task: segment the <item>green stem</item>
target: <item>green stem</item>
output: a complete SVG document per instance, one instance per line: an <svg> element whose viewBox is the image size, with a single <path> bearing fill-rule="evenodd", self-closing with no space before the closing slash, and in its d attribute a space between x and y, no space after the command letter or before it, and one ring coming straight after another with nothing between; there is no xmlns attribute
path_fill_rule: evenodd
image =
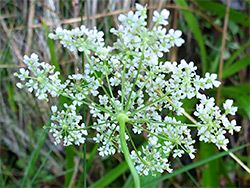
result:
<svg viewBox="0 0 250 188"><path fill-rule="evenodd" d="M125 73L126 69L127 61L126 61L123 68L122 81L122 95L121 99L122 109L123 111L124 105L125 91Z"/></svg>
<svg viewBox="0 0 250 188"><path fill-rule="evenodd" d="M140 188L140 181L139 176L130 157L130 152L129 152L125 137L125 125L126 127L125 123L129 120L126 114L125 114L122 113L117 116L118 123L119 121L120 131L120 138L122 150L126 161L128 165L134 180L134 183L136 188Z"/></svg>
<svg viewBox="0 0 250 188"><path fill-rule="evenodd" d="M144 59L144 54L146 45L145 41L143 44L143 48L141 57L137 72L133 85L131 90L127 101L127 105L125 107L125 111L126 111L130 110L128 108L131 101L130 101L132 96L132 92L134 91L135 86L138 79L138 77L140 73L142 64Z"/></svg>
<svg viewBox="0 0 250 188"><path fill-rule="evenodd" d="M151 74L149 75L148 76L148 77L144 84L143 85L137 92L136 96L134 97L130 103L129 107L127 108L130 109L139 95L140 93L146 85L146 83L147 85L150 78L151 78Z"/></svg>
<svg viewBox="0 0 250 188"><path fill-rule="evenodd" d="M185 82L179 86L175 89L168 93L161 96L161 97L154 101L146 105L145 105L142 107L136 110L130 114L129 115L130 117L139 112L149 107L150 107L155 104L162 101L164 99L168 97L168 95L169 95L174 92L180 88L187 83Z"/></svg>
<svg viewBox="0 0 250 188"><path fill-rule="evenodd" d="M118 111L118 110L115 104L114 100L112 100L112 99L106 90L103 84L102 83L102 82L98 76L94 68L88 55L85 46L84 48L84 52L85 56L89 63L89 64L91 67L96 78L99 82L103 90L108 97L110 101L113 105L117 111Z"/></svg>

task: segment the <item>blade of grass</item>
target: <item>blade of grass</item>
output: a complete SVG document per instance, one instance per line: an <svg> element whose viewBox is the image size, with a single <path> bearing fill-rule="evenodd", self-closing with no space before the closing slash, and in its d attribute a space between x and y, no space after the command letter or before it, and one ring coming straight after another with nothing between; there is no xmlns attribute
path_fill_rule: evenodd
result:
<svg viewBox="0 0 250 188"><path fill-rule="evenodd" d="M126 162L122 162L124 163L119 164L117 167L112 170L102 178L98 181L94 183L94 184L90 186L90 188L94 188L105 187L115 180L117 178L128 169L128 166Z"/></svg>
<svg viewBox="0 0 250 188"><path fill-rule="evenodd" d="M237 147L232 149L231 149L227 151L221 152L217 154L206 159L204 159L200 161L193 163L184 167L174 171L174 172L170 174L164 175L158 178L154 178L156 179L152 181L147 183L147 186L155 184L170 178L187 171L194 168L198 167L207 163L211 161L227 155L230 153L228 152L234 152L238 150L242 149L250 145L250 143Z"/></svg>
<svg viewBox="0 0 250 188"><path fill-rule="evenodd" d="M236 73L242 69L250 65L250 55L249 55L245 57L234 63L234 64L223 70L222 78L224 79Z"/></svg>
<svg viewBox="0 0 250 188"><path fill-rule="evenodd" d="M6 186L7 175L4 175L3 170L4 168L2 164L2 160L0 158L0 186L2 187L6 187L5 184Z"/></svg>
<svg viewBox="0 0 250 188"><path fill-rule="evenodd" d="M33 178L29 184L28 187L31 187L34 182L42 169L46 163L48 158L55 147L55 145L53 145L44 159L42 163L36 173L33 177Z"/></svg>
<svg viewBox="0 0 250 188"><path fill-rule="evenodd" d="M88 172L88 171L91 166L93 162L97 152L99 151L97 150L99 146L99 144L96 144L94 148L93 148L87 163L86 168L86 172ZM76 186L76 188L80 188L82 183L85 179L84 180L85 176L84 178L84 173L82 173L80 177Z"/></svg>
<svg viewBox="0 0 250 188"><path fill-rule="evenodd" d="M239 105L237 105L239 109L237 113L241 114L243 116L247 116L249 120L250 118L250 96L249 98L250 90L250 84L238 84L240 85L228 86L223 86L221 89L221 96L225 97L226 98L234 98L238 104ZM211 96L212 94L214 95L216 91L216 89L215 89L211 91Z"/></svg>
<svg viewBox="0 0 250 188"><path fill-rule="evenodd" d="M201 188L199 184L195 178L188 172L190 171L186 171L186 173L188 176L196 186L196 187ZM178 157L177 160L178 164L179 163L182 168L184 167L180 159Z"/></svg>
<svg viewBox="0 0 250 188"><path fill-rule="evenodd" d="M74 169L75 165L74 160L74 146L70 145L72 146L69 146L65 147L66 161L66 170L67 172L70 169ZM65 177L64 187L68 187L74 172L75 171L69 171L70 172L66 174Z"/></svg>
<svg viewBox="0 0 250 188"><path fill-rule="evenodd" d="M202 66L203 76L208 70L207 57L206 48L205 47L203 38L200 30L199 25L197 20L193 14L193 13L187 10L182 10L182 12L187 23L193 34L196 39L199 46L201 55ZM174 0L177 5L180 6L188 8L188 6L185 0Z"/></svg>
<svg viewBox="0 0 250 188"><path fill-rule="evenodd" d="M196 0L197 3L205 9L205 10L210 11L224 18L225 16L226 6L219 3L217 3L213 1L204 1ZM230 11L229 20L231 20L244 26L250 27L250 17L247 15L241 12L230 8Z"/></svg>
<svg viewBox="0 0 250 188"><path fill-rule="evenodd" d="M14 111L12 112L17 112L17 108L16 103L14 99L14 86L15 88L14 83L11 83L9 79L7 86L8 84L7 90L8 88L8 101L10 105L12 110Z"/></svg>
<svg viewBox="0 0 250 188"><path fill-rule="evenodd" d="M47 38L47 42L50 52L51 56L51 60L52 64L53 65L55 66L55 70L61 72L59 64L57 60L57 59L55 51L54 43L52 39L48 38L48 35L50 32L46 23L44 19L42 18L40 18L44 29L46 33ZM59 78L62 80L61 74L60 73Z"/></svg>
<svg viewBox="0 0 250 188"><path fill-rule="evenodd" d="M133 180L132 175L129 175L129 176L123 186L123 188L128 188L132 187L131 184L132 186Z"/></svg>
<svg viewBox="0 0 250 188"><path fill-rule="evenodd" d="M22 179L20 187L24 187L26 184L29 177L31 176L35 169L34 167L38 159L38 157L40 153L42 147L43 147L45 140L45 139L47 136L47 131L44 131L43 128L41 132L41 136L39 136L39 140L35 150L34 149L29 160L29 162L27 168L25 169L25 173L23 179Z"/></svg>
<svg viewBox="0 0 250 188"><path fill-rule="evenodd" d="M69 173L74 171L74 169L69 169L67 170L55 175L50 175L43 177L42 178L35 181L34 184L36 185L40 183L51 182L53 180L59 181L55 179L59 178L57 177L64 176ZM61 187L63 187L62 185Z"/></svg>
<svg viewBox="0 0 250 188"><path fill-rule="evenodd" d="M220 162L218 163L220 168L219 167L220 174L222 174L227 181L226 185L225 186L225 187L229 187L233 188L236 186L232 183L231 179L228 174L229 174L229 172L227 168L226 167L226 166L228 162L223 160L221 157L218 161Z"/></svg>
<svg viewBox="0 0 250 188"><path fill-rule="evenodd" d="M5 187L7 187L11 185L9 185L7 186L8 179L11 179L12 181L11 187L12 186L14 187L18 187L19 183L14 177L11 170L12 170L13 164L15 160L16 159L12 158L11 159L8 164L8 166L6 166L4 165L2 160L0 158L0 186L4 188Z"/></svg>
<svg viewBox="0 0 250 188"><path fill-rule="evenodd" d="M248 94L239 94L239 95L235 97L235 98L239 104L238 107L239 105L239 112L240 114L246 116L249 120L250 118L250 98Z"/></svg>
<svg viewBox="0 0 250 188"><path fill-rule="evenodd" d="M250 118L250 96L249 98L250 90L250 85L249 83L247 84L242 84L231 86L222 87L221 91L221 95L228 98L233 98L237 101L239 109L238 113L244 116L247 116L249 120Z"/></svg>
<svg viewBox="0 0 250 188"><path fill-rule="evenodd" d="M250 39L245 43L235 52L231 55L229 60L225 62L225 68L227 68L233 63L240 53L242 53L248 46L249 48L250 43Z"/></svg>
<svg viewBox="0 0 250 188"><path fill-rule="evenodd" d="M202 187L208 187L206 188L215 187L219 187L219 180L218 167L217 160L213 160L209 162L208 161L206 168L205 167L202 173ZM216 148L214 144L211 144L202 142L201 141L200 146L201 159L205 159L210 157L216 155Z"/></svg>
<svg viewBox="0 0 250 188"><path fill-rule="evenodd" d="M92 164L98 151L99 150L97 150L100 144L96 144L94 148L93 148L90 156L86 165L86 171L88 171Z"/></svg>

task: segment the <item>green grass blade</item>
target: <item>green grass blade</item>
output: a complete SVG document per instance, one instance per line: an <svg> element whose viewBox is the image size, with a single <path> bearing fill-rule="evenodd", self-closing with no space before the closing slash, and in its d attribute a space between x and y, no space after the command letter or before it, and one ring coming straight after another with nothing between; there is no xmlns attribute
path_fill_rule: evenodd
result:
<svg viewBox="0 0 250 188"><path fill-rule="evenodd" d="M9 176L5 174L4 172L5 170L6 172L6 168L4 171L3 163L2 159L0 159L0 187L7 187L6 184L8 177ZM9 171L9 167L7 170L7 173ZM19 185L14 185L17 186Z"/></svg>
<svg viewBox="0 0 250 188"><path fill-rule="evenodd" d="M236 100L238 108L238 113L249 118L247 119L250 119L250 96L249 98L250 90L250 84L248 83L246 84L242 84L231 86L223 86L221 89L221 96L225 97L226 98L233 98ZM215 95L217 90L215 88L213 91L212 89L212 94L214 94Z"/></svg>
<svg viewBox="0 0 250 188"><path fill-rule="evenodd" d="M128 166L126 162L123 162L111 171L98 181L89 187L92 188L96 188L105 187L115 180L117 178L128 169Z"/></svg>
<svg viewBox="0 0 250 188"><path fill-rule="evenodd" d="M234 64L227 68L223 70L222 78L224 79L236 73L242 69L250 65L250 55L249 55L245 57L234 63Z"/></svg>
<svg viewBox="0 0 250 188"><path fill-rule="evenodd" d="M44 177L40 178L42 179L38 179L33 183L36 185L40 183L51 182L52 180L59 181L55 179L59 178L57 177L65 176L65 174L66 174L75 170L76 169L70 169L66 171L64 171L55 175L48 175Z"/></svg>
<svg viewBox="0 0 250 188"><path fill-rule="evenodd" d="M90 168L93 162L97 152L99 151L97 150L100 144L96 144L92 150L90 156L86 165L86 169L87 173L89 169ZM82 173L79 179L76 187L79 188L80 188L83 181L85 180L84 173Z"/></svg>
<svg viewBox="0 0 250 188"><path fill-rule="evenodd" d="M123 188L127 188L131 187L133 180L132 175L129 175L126 181L123 186Z"/></svg>
<svg viewBox="0 0 250 188"><path fill-rule="evenodd" d="M43 135L39 136L39 141L35 150L34 149L29 160L29 162L27 168L26 168L24 176L21 183L20 187L24 187L26 184L28 179L32 174L33 173L35 168L34 167L35 165L41 150L42 146L43 146L47 135L47 131L44 131L42 128L41 134Z"/></svg>
<svg viewBox="0 0 250 188"><path fill-rule="evenodd" d="M231 55L229 60L226 61L224 65L224 69L229 67L235 60L239 55L241 53L248 47L249 47L250 43L250 39L245 43L235 52Z"/></svg>
<svg viewBox="0 0 250 188"><path fill-rule="evenodd" d="M226 155L228 155L229 152L234 152L238 150L242 149L250 145L250 143L249 143L229 150L227 151L221 152L215 155L197 162L191 164L177 170L174 170L174 172L166 175L164 175L158 178L154 178L156 179L152 181L147 183L148 186L151 185L155 184L170 178L187 171L194 168L198 167L207 163L213 160L217 159Z"/></svg>
<svg viewBox="0 0 250 188"><path fill-rule="evenodd" d="M148 186L147 183L153 181L156 177L160 177L161 173L157 172L155 172L153 173L157 176L153 176L151 172L149 172L149 175L145 176L140 176L140 180L142 185L141 184L141 188L156 188L158 183L152 184ZM123 186L123 188L129 188L134 187L134 182L132 176L130 175L128 179L126 181Z"/></svg>
<svg viewBox="0 0 250 188"><path fill-rule="evenodd" d="M206 1L196 0L197 3L203 8L208 11L210 11L224 18L225 17L226 7L227 6L220 4L222 3L218 3L211 1ZM232 9L230 9L229 20L231 20L244 26L250 27L250 17L239 11Z"/></svg>
<svg viewBox="0 0 250 188"><path fill-rule="evenodd" d="M237 101L239 110L238 109L238 113L244 116L247 116L249 120L250 118L250 96L249 98L250 90L250 85L249 83L247 84L242 84L233 86L223 87L222 86L221 92L222 96L233 98Z"/></svg>
<svg viewBox="0 0 250 188"><path fill-rule="evenodd" d="M74 160L74 146L70 145L72 146L69 146L65 147L66 157L66 170L74 169L75 165ZM64 185L66 187L68 187L72 177L73 177L73 175L74 171L69 171L67 174L66 172Z"/></svg>
<svg viewBox="0 0 250 188"><path fill-rule="evenodd" d="M250 83L244 83L246 84L242 84L231 86L226 86L222 87L223 91L225 90L225 95L226 93L227 92L235 92L238 96L238 94L243 93L249 94L250 92ZM228 93L229 95L231 94L229 93Z"/></svg>
<svg viewBox="0 0 250 188"><path fill-rule="evenodd" d="M100 145L101 144L96 144L94 148L93 148L90 156L86 165L86 171L88 171L92 164L98 151L99 150L97 150Z"/></svg>
<svg viewBox="0 0 250 188"><path fill-rule="evenodd" d="M219 161L219 165L217 165L221 168L219 168L220 174L224 176L224 177L227 181L226 185L224 186L227 187L234 188L235 186L232 182L230 177L229 176L229 172L227 168L225 167L229 164L227 164L228 162L223 160L221 157L218 161Z"/></svg>
<svg viewBox="0 0 250 188"><path fill-rule="evenodd" d="M8 92L8 101L12 110L14 111L12 112L17 112L17 108L16 103L14 99L14 88L15 86L12 82L11 84L9 80L8 83L8 88L7 86Z"/></svg>
<svg viewBox="0 0 250 188"><path fill-rule="evenodd" d="M206 188L215 187L219 187L219 177L217 160L212 160L206 164L206 166L202 172L202 187ZM201 159L205 159L210 157L216 155L216 148L214 144L201 142L200 145L200 147Z"/></svg>
<svg viewBox="0 0 250 188"><path fill-rule="evenodd" d="M53 65L56 67L55 70L61 72L60 69L59 63L58 63L55 51L54 42L53 40L48 37L48 35L50 32L45 21L43 21L45 20L41 18L41 21L46 33L47 41L48 46L50 51L51 57L52 66ZM61 77L61 73L59 76L60 76L60 79L62 79Z"/></svg>
<svg viewBox="0 0 250 188"><path fill-rule="evenodd" d="M200 28L197 20L193 14L193 13L187 10L182 10L182 12L187 23L193 34L196 39L200 49L201 59L202 63L202 67L203 75L208 71L207 56L206 49L204 43L204 42ZM174 0L177 5L179 6L188 8L188 6L185 0Z"/></svg>
<svg viewBox="0 0 250 188"><path fill-rule="evenodd" d="M196 177L194 177L187 171L185 172L191 180L196 186L197 188L201 188L198 181L194 178ZM180 159L178 157L177 160L178 162L182 168L184 167Z"/></svg>
<svg viewBox="0 0 250 188"><path fill-rule="evenodd" d="M44 159L42 163L34 176L32 180L29 184L28 186L31 187L33 183L36 179L42 169L46 163L48 158L55 147L55 145L53 145L48 153Z"/></svg>
<svg viewBox="0 0 250 188"><path fill-rule="evenodd" d="M240 94L236 97L235 98L239 104L238 107L239 105L239 111L238 113L242 115L248 117L246 118L250 119L250 99L249 95L245 94Z"/></svg>

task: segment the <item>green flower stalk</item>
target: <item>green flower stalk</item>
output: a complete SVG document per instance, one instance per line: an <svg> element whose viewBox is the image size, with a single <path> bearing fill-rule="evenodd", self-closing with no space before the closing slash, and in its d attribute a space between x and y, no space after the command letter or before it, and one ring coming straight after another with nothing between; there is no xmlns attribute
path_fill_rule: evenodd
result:
<svg viewBox="0 0 250 188"><path fill-rule="evenodd" d="M117 119L119 124L120 130L120 137L121 147L126 161L128 165L132 175L135 183L135 187L138 188L140 187L140 180L137 172L135 168L132 160L131 159L129 150L127 145L125 136L126 122L130 121L129 120L128 116L124 113L123 112L119 114L118 113Z"/></svg>

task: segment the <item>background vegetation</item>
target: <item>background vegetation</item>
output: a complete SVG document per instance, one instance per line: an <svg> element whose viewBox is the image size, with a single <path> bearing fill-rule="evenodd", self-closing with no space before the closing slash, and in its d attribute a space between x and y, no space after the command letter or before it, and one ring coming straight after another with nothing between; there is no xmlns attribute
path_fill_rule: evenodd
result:
<svg viewBox="0 0 250 188"><path fill-rule="evenodd" d="M42 61L49 62L61 68L63 80L69 74L75 72L82 72L82 64L81 54L64 49L58 42L53 42L47 38L47 33L59 26L69 29L79 26L83 16L84 24L91 28L95 27L105 32L105 40L110 45L115 38L109 34L109 29L119 24L117 18L119 13L125 13L130 9L134 9L135 1L148 6L149 12L148 16L151 21L153 11L167 8L171 13L168 28L181 29L186 42L180 49L175 48L166 56L166 60L177 61L184 58L188 61L194 61L199 68L198 72L202 75L206 72L217 73L222 81L222 86L219 90L210 90L208 95L216 97L218 106L227 98L232 98L239 109L235 117L238 124L242 126L242 131L232 136L228 135L230 142L229 148L236 148L236 156L249 167L250 163L250 148L245 145L250 142L250 81L250 38L249 34L250 20L249 12L250 6L250 0L232 0L229 13L225 12L229 1L181 0L54 0L0 0L0 118L0 187L83 187L84 178L83 173L83 146L66 148L61 145L54 146L52 135L48 134L42 127L49 123L50 111L51 104L59 104L61 99L51 99L49 104L37 100L33 95L24 90L19 90L15 85L17 81L12 74L21 67L25 66L22 61L23 55L29 55L33 52L37 53ZM186 156L179 160L173 161L174 174L159 174L155 177L141 177L142 187L249 187L250 174L243 169L227 153L217 150L213 145L197 143L197 157L192 161ZM122 156L117 154L108 158L102 158L98 156L97 151L98 146L89 138L87 142L86 152L87 164L87 186L96 187L132 187L133 183L126 164ZM186 111L191 115L195 105L195 100L185 102ZM143 144L143 138L138 136L137 144ZM86 121L91 123L91 117L87 111ZM81 17L81 6L84 13ZM153 24L149 22L149 28ZM89 132L90 136L95 132Z"/></svg>

